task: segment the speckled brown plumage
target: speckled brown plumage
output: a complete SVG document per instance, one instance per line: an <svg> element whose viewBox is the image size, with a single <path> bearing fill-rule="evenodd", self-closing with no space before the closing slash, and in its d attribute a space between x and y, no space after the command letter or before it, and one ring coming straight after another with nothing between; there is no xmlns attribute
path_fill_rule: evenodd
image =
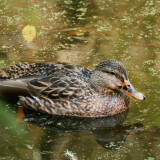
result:
<svg viewBox="0 0 160 160"><path fill-rule="evenodd" d="M128 79L126 71L124 67L120 62L111 60L107 60L99 63L95 70L91 70L83 67L71 65L66 65L47 63L39 63L23 64L15 65L8 67L1 72L0 77L0 87L7 82L11 82L13 81L19 83L19 81L24 84L24 88L29 95L26 96L19 94L18 105L22 106L26 108L55 115L68 115L84 117L89 116L111 116L122 112L127 110L129 105L129 99L127 95L123 91L119 89L119 84L124 83L124 80ZM112 83L118 83L118 85L112 85ZM106 83L104 86L104 82Z"/></svg>
<svg viewBox="0 0 160 160"><path fill-rule="evenodd" d="M43 112L47 112L48 114L59 115L67 115L84 117L93 116L93 117L100 116L110 116L121 113L122 112L127 110L128 109L129 101L128 97L117 95L111 95L107 97L99 95L93 95L95 96L82 97L77 99L71 99L67 100L61 99L57 101L53 101L49 98L48 98L41 96L39 98L35 97L29 98L31 97L20 97L20 102L23 106L27 107L32 108L35 110Z"/></svg>

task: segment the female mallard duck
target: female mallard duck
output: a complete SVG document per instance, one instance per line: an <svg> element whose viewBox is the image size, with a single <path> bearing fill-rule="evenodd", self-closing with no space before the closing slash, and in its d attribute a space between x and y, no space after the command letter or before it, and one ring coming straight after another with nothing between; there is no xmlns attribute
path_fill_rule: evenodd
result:
<svg viewBox="0 0 160 160"><path fill-rule="evenodd" d="M7 68L1 72L0 79L0 95L13 101L18 100L18 106L22 106L26 108L55 115L67 115L83 117L94 116L92 117L101 116L110 116L115 115L124 111L128 110L129 103L129 99L128 95L140 100L144 100L145 98L143 94L135 90L129 81L127 75L126 70L124 66L121 62L113 60L106 60L99 63L94 71L83 67L71 65L66 65L47 63L38 63L24 64L14 65Z"/></svg>

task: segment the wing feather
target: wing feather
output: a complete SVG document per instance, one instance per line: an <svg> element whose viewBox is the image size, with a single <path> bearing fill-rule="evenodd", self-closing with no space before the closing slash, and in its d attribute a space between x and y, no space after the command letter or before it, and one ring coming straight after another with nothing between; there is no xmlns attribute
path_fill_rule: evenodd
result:
<svg viewBox="0 0 160 160"><path fill-rule="evenodd" d="M46 77L37 79L33 79L29 81L28 85L28 89L31 95L34 96L42 96L50 99L54 101L60 100L63 99L69 99L78 98L82 96L89 95L90 93L90 88L87 83L86 83L80 79L79 79L72 77L64 76L54 77L48 76Z"/></svg>

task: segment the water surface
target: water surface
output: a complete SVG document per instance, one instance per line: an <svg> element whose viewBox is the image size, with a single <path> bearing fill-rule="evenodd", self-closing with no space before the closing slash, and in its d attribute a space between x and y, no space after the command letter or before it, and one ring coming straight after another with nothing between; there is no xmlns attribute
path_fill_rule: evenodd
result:
<svg viewBox="0 0 160 160"><path fill-rule="evenodd" d="M160 46L160 1L156 0L136 0L132 1L124 0L117 1L107 0L98 1L94 0L81 1L77 0L50 0L40 1L32 0L28 1L8 0L0 0L0 35L0 67L2 68L9 65L28 62L46 62L72 64L93 68L102 60L109 59L113 59L121 61L126 67L129 79L137 90L141 91L146 97L146 101L131 100L130 109L126 118L120 126L113 128L108 128L108 122L105 126L96 127L97 121L91 123L73 119L69 120L60 121L56 120L58 127L46 127L43 120L37 124L29 121L17 122L17 109L3 100L0 101L0 134L0 159L27 160L27 159L40 160L45 160L53 159L60 160L67 159L64 154L68 151L74 154L78 160L106 160L156 160L160 159L160 106L159 108L160 101L159 97L160 93ZM70 124L69 126L64 126L66 121ZM113 119L109 124L113 124ZM101 124L104 124L102 119ZM67 128L70 126L74 128Z"/></svg>

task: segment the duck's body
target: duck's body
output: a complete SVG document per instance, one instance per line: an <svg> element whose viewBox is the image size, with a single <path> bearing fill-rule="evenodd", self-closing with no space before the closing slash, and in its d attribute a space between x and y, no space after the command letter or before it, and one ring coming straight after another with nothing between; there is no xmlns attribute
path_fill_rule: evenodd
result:
<svg viewBox="0 0 160 160"><path fill-rule="evenodd" d="M41 112L45 112L49 114L58 115L67 115L84 117L93 116L93 117L100 116L112 116L127 110L129 106L129 99L126 93L130 94L138 99L144 99L144 96L136 91L131 85L128 80L125 68L120 62L111 60L101 62L94 71L83 67L71 65L66 65L47 63L41 63L23 64L11 66L7 68L1 72L0 81L0 95L6 98L8 94L13 100L18 101L18 105L29 109L33 109ZM14 100L16 96L18 99ZM127 84L129 87L126 88Z"/></svg>

